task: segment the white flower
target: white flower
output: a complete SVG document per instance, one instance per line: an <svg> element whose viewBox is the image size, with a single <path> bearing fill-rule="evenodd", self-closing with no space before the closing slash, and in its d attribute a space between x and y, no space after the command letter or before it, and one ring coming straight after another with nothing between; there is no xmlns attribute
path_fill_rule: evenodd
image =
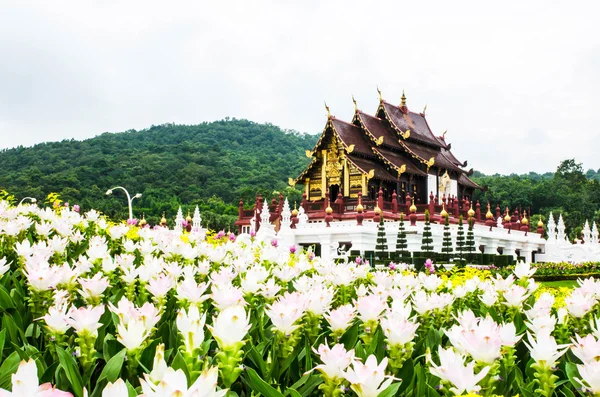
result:
<svg viewBox="0 0 600 397"><path fill-rule="evenodd" d="M306 307L306 302L304 296L298 293L286 293L286 294L273 303L265 309L265 313L269 316L273 325L274 329L288 336L300 326L295 323L302 318Z"/></svg>
<svg viewBox="0 0 600 397"><path fill-rule="evenodd" d="M11 380L12 382L12 392L0 389L0 397L7 397L11 396L15 397L50 397L55 396L72 397L72 394L58 390L49 383L39 385L37 370L37 366L32 358L27 361L21 361L16 373L12 374Z"/></svg>
<svg viewBox="0 0 600 397"><path fill-rule="evenodd" d="M596 396L600 394L600 361L596 361L594 362L585 364L581 365L582 364L577 365L579 373L582 379L575 378L584 388L589 390L592 394L592 395Z"/></svg>
<svg viewBox="0 0 600 397"><path fill-rule="evenodd" d="M47 314L43 318L50 332L58 334L63 334L71 327L68 321L68 305L64 305L60 307L53 306L49 308Z"/></svg>
<svg viewBox="0 0 600 397"><path fill-rule="evenodd" d="M377 321L379 318L381 313L388 307L386 302L376 295L366 295L368 296L361 297L353 301L357 309L359 319L364 323L371 321Z"/></svg>
<svg viewBox="0 0 600 397"><path fill-rule="evenodd" d="M336 344L330 349L326 342L318 347L318 351L313 349L319 356L323 364L318 365L313 369L319 371L331 379L337 378L341 379L344 378L344 372L354 359L354 350L346 351L345 347L341 344Z"/></svg>
<svg viewBox="0 0 600 397"><path fill-rule="evenodd" d="M0 258L0 279L9 269L10 271L10 264L7 264L7 261L5 257L1 257L3 258Z"/></svg>
<svg viewBox="0 0 600 397"><path fill-rule="evenodd" d="M529 264L523 261L521 261L516 264L513 272L517 278L521 279L525 278L529 278L533 276L537 269L536 268L532 268Z"/></svg>
<svg viewBox="0 0 600 397"><path fill-rule="evenodd" d="M430 372L439 378L444 382L447 382L453 385L449 390L456 395L460 395L464 393L475 393L482 388L477 384L486 376L490 369L489 365L483 368L475 375L474 370L475 362L471 362L465 365L463 356L455 352L451 347L444 350L440 345L438 348L440 363L439 367L433 362L431 363Z"/></svg>
<svg viewBox="0 0 600 397"><path fill-rule="evenodd" d="M385 317L381 319L380 323L387 340L390 345L395 346L402 346L410 342L414 339L415 333L419 325L407 319L402 312L398 312L389 310Z"/></svg>
<svg viewBox="0 0 600 397"><path fill-rule="evenodd" d="M128 397L128 389L126 383L122 379L118 379L113 383L108 383L105 387L102 392L102 397Z"/></svg>
<svg viewBox="0 0 600 397"><path fill-rule="evenodd" d="M336 332L343 333L346 329L350 327L356 316L356 313L354 308L351 304L347 304L330 311L330 312L324 316L327 320L331 329L334 333Z"/></svg>
<svg viewBox="0 0 600 397"><path fill-rule="evenodd" d="M513 307L520 308L525 300L529 297L528 291L520 285L511 285L503 294L504 299L506 300L505 304L509 307Z"/></svg>
<svg viewBox="0 0 600 397"><path fill-rule="evenodd" d="M213 321L213 326L207 325L222 350L242 342L247 333L250 328L250 322L249 317L243 306L230 306L220 312Z"/></svg>
<svg viewBox="0 0 600 397"><path fill-rule="evenodd" d="M131 319L126 325L122 324L118 324L117 329L117 340L126 348L128 352L133 352L139 349L150 334L150 330L146 326L143 320L139 319Z"/></svg>
<svg viewBox="0 0 600 397"><path fill-rule="evenodd" d="M392 383L394 378L384 373L388 362L388 357L384 358L378 366L375 355L370 355L364 364L358 361L353 361L352 367L347 370L345 374L345 378L350 384L353 391L360 397L376 397Z"/></svg>
<svg viewBox="0 0 600 397"><path fill-rule="evenodd" d="M596 300L593 295L587 295L582 292L578 289L575 289L569 296L565 298L565 306L570 315L577 318L581 318L586 314L593 308L596 303Z"/></svg>
<svg viewBox="0 0 600 397"><path fill-rule="evenodd" d="M105 310L104 305L100 305L95 307L90 306L77 308L72 308L69 313L68 323L73 327L78 334L84 333L85 332L90 333L95 336L97 335L97 331L102 325L99 321Z"/></svg>
<svg viewBox="0 0 600 397"><path fill-rule="evenodd" d="M533 338L531 334L527 333L529 344L525 341L525 345L529 348L531 357L544 368L550 368L554 367L557 359L565 353L569 345L558 345L553 337L545 333L537 334L537 340Z"/></svg>
<svg viewBox="0 0 600 397"><path fill-rule="evenodd" d="M176 321L177 327L183 338L185 348L188 353L192 353L194 350L199 348L204 341L204 328L206 317L206 312L201 317L197 306L191 305L187 312L182 307L179 311Z"/></svg>
<svg viewBox="0 0 600 397"><path fill-rule="evenodd" d="M180 300L186 300L193 304L197 304L201 303L210 298L210 295L204 295L208 287L208 283L203 283L197 284L193 277L187 277L176 287L177 297Z"/></svg>
<svg viewBox="0 0 600 397"><path fill-rule="evenodd" d="M109 278L103 277L103 273L97 273L91 278L83 279L78 280L82 288L78 291L84 299L87 301L94 298L102 297L103 292L107 289L110 284Z"/></svg>
<svg viewBox="0 0 600 397"><path fill-rule="evenodd" d="M161 381L157 384L145 380L141 380L141 385L144 397L196 397L200 396L205 397L219 397L223 396L227 393L227 389L217 391L216 389L218 374L218 367L213 367L202 372L192 386L188 388L185 373L179 368L176 372L172 367L168 367Z"/></svg>
<svg viewBox="0 0 600 397"><path fill-rule="evenodd" d="M578 335L575 335L575 339L572 339L573 344L570 350L585 364L594 363L592 362L600 361L600 340L596 340L593 335L588 335L582 338Z"/></svg>

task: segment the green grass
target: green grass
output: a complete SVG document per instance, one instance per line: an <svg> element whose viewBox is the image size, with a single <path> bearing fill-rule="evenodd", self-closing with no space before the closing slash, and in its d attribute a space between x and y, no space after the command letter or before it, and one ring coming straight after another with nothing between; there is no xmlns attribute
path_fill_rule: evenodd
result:
<svg viewBox="0 0 600 397"><path fill-rule="evenodd" d="M576 280L562 280L558 281L544 281L540 282L541 285L548 288L559 288L563 287L574 288L578 285Z"/></svg>

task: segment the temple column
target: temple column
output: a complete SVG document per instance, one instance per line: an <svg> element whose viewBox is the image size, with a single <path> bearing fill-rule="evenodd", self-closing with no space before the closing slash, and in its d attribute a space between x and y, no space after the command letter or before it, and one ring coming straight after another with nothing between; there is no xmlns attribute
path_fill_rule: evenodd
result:
<svg viewBox="0 0 600 397"><path fill-rule="evenodd" d="M362 192L363 196L367 195L368 194L367 190L367 186L366 175L364 174L362 174L362 178L361 182L362 188Z"/></svg>
<svg viewBox="0 0 600 397"><path fill-rule="evenodd" d="M324 261L328 261L332 259L331 250L332 252L331 243L331 236L330 232L325 234L320 235L321 253L321 257Z"/></svg>
<svg viewBox="0 0 600 397"><path fill-rule="evenodd" d="M322 164L321 181L322 185L321 190L321 197L325 197L325 193L327 189L326 182L326 177L327 157L327 150L322 150L322 160L323 158Z"/></svg>
<svg viewBox="0 0 600 397"><path fill-rule="evenodd" d="M524 257L525 258L525 262L528 264L532 263L532 250L529 244L527 244L521 248L520 251L520 256Z"/></svg>
<svg viewBox="0 0 600 397"><path fill-rule="evenodd" d="M349 188L349 171L346 158L344 158L344 167L343 171L344 173L343 190L344 188L343 195L345 197L349 197L350 193Z"/></svg>
<svg viewBox="0 0 600 397"><path fill-rule="evenodd" d="M310 178L308 177L306 178L305 179L305 193L307 198L310 199Z"/></svg>

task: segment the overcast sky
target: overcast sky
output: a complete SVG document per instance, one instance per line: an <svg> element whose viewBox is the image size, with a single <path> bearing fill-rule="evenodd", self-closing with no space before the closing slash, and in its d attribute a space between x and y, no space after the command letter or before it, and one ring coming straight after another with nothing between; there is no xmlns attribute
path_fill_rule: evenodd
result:
<svg viewBox="0 0 600 397"><path fill-rule="evenodd" d="M230 117L245 118L303 132L320 133L326 121L325 100L335 116L350 121L353 113L352 93L363 111L373 114L378 104L377 85L387 101L398 104L404 88L409 108L420 112L427 103L427 118L435 134L445 131L457 157L485 173L553 172L562 159L574 158L586 168L600 169L600 2L533 1L497 2L424 1L362 2L346 1L89 1L0 2L0 149L68 138L85 139L107 131L116 132L169 122L191 124Z"/></svg>

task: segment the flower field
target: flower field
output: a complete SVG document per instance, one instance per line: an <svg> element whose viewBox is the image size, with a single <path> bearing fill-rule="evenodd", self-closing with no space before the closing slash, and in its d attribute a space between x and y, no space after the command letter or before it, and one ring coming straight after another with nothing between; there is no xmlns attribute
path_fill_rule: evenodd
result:
<svg viewBox="0 0 600 397"><path fill-rule="evenodd" d="M538 291L538 285L532 278L535 269L521 263L505 278L486 271L467 268L448 275L413 273L401 267L376 271L365 265L326 262L309 253L251 237L220 233L203 240L195 234L112 223L93 210L84 214L67 207L14 206L0 200L0 396L182 397L227 396L448 396L473 394L515 396L600 396L600 282L590 279L580 280L578 287L556 297L548 291Z"/></svg>

